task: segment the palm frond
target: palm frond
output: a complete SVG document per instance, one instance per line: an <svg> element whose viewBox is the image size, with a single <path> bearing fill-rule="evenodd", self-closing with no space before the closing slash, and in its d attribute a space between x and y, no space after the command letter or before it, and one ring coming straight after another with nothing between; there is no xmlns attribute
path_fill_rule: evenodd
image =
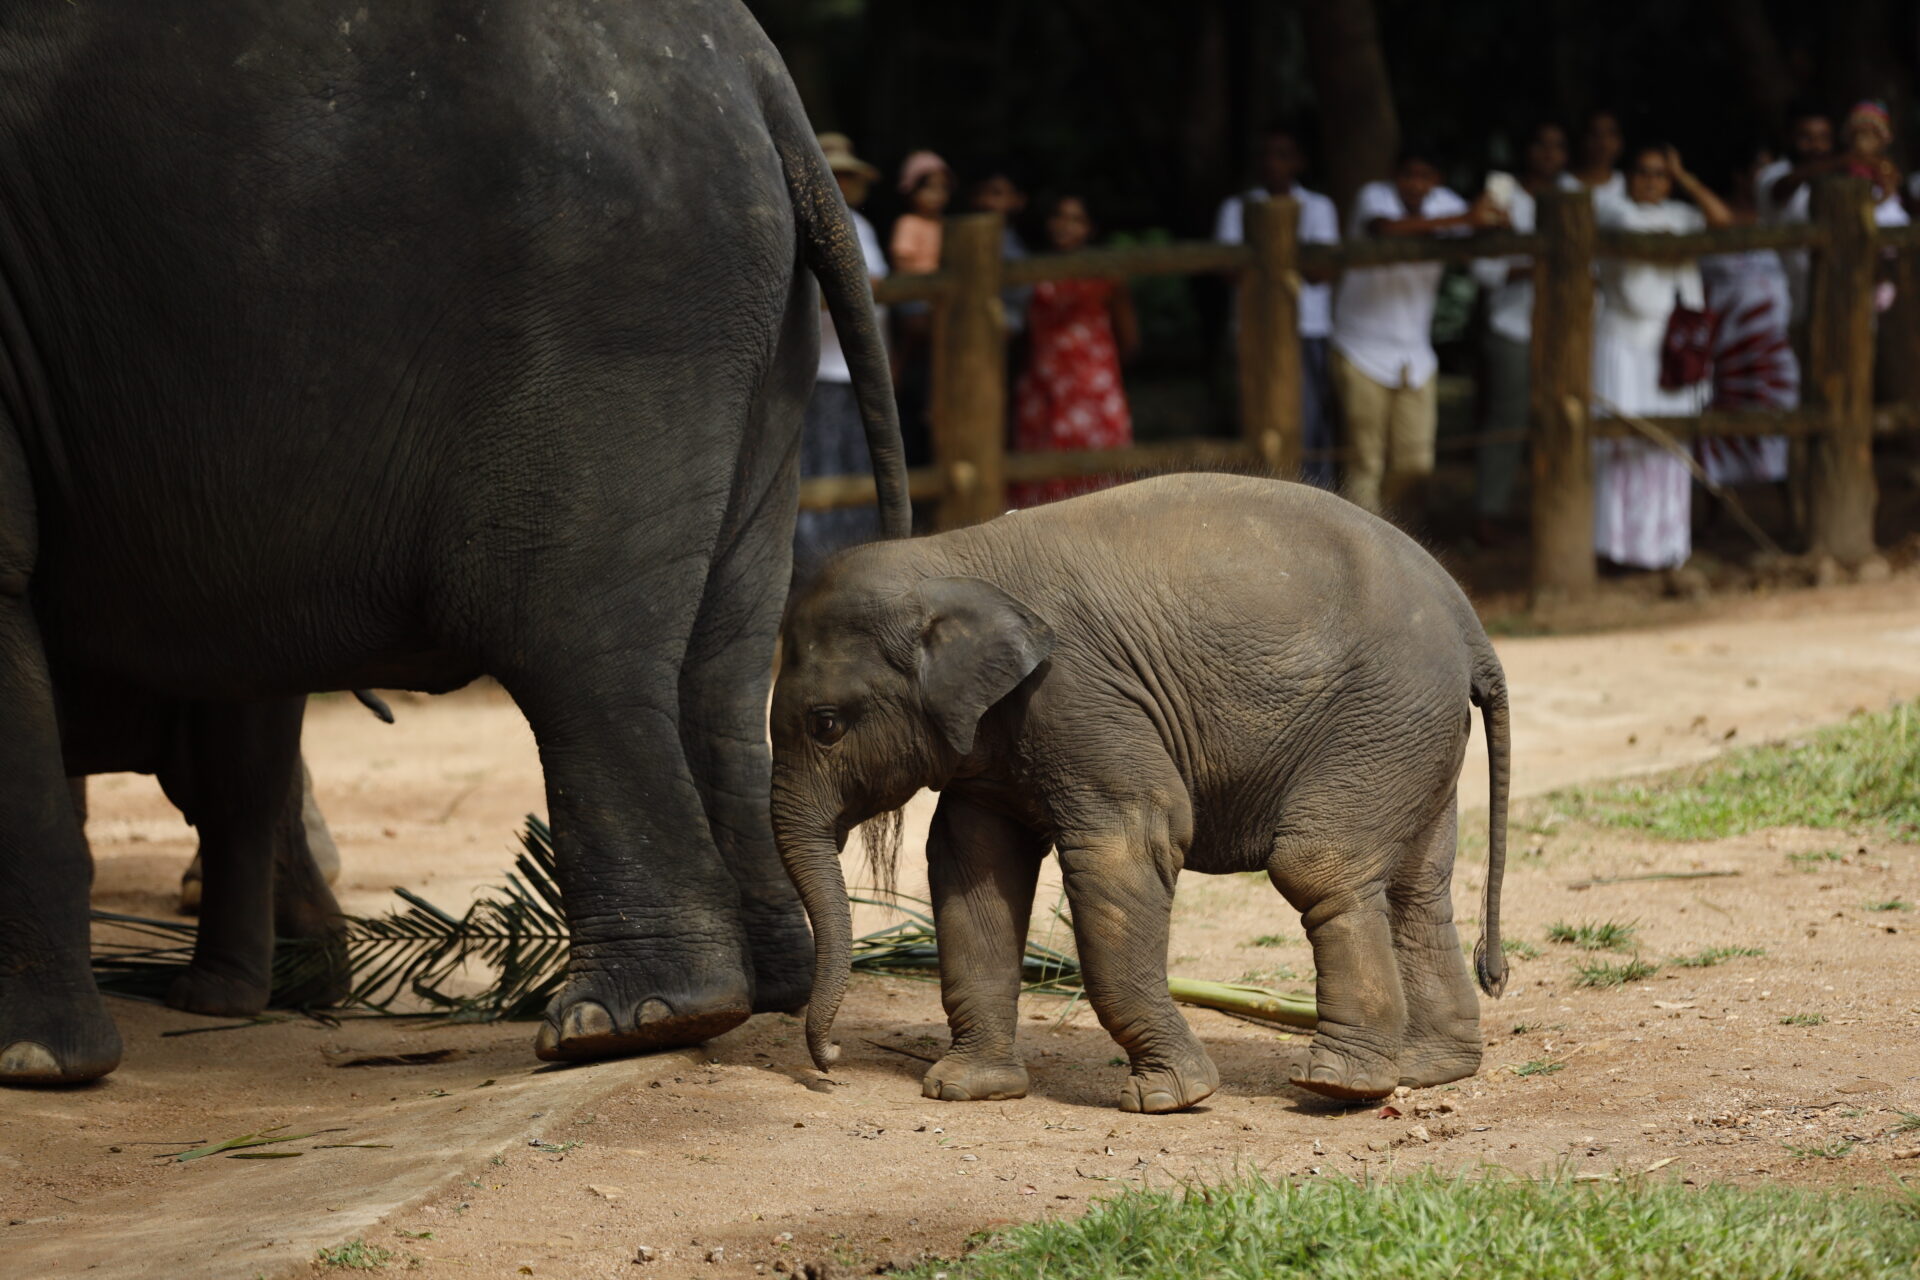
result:
<svg viewBox="0 0 1920 1280"><path fill-rule="evenodd" d="M391 1015L437 1014L457 1022L537 1018L563 982L568 941L549 827L530 814L518 858L504 885L479 897L458 917L404 888L393 890L403 905L379 917L345 917L343 937L332 940L281 940L276 947L273 965L274 1004L306 1005L315 991L339 992L330 1003ZM92 966L102 991L135 999L159 1000L190 959L197 930L192 925L95 910L93 919L137 936L107 938L95 944ZM452 988L460 978L489 978L478 991L463 994Z"/></svg>

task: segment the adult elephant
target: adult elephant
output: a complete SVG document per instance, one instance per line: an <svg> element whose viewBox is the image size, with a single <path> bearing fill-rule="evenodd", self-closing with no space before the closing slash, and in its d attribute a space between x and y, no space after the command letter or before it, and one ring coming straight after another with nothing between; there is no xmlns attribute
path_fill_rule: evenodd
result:
<svg viewBox="0 0 1920 1280"><path fill-rule="evenodd" d="M619 5L507 0L480 8L407 0L358 9L310 0L19 1L0 15L0 530L0 1082L79 1082L112 1070L121 1046L88 972L87 854L64 777L125 766L150 718L116 711L141 698L181 721L195 765L206 876L201 950L185 1005L242 991L266 972L272 835L297 807L301 695L360 686L444 691L491 673L513 694L539 741L572 937L569 979L537 1036L541 1057L575 1060L698 1041L762 1009L795 1010L808 999L809 936L769 833L765 707L796 506L796 437L817 354L817 277L854 368L888 533L905 533L908 513L898 430L858 246L781 60L741 5L721 0Z"/></svg>

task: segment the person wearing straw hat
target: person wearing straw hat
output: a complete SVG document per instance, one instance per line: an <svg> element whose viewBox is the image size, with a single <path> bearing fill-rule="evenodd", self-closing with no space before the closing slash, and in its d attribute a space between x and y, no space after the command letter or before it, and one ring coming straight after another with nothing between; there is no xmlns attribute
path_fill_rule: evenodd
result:
<svg viewBox="0 0 1920 1280"><path fill-rule="evenodd" d="M820 316L820 354L815 386L805 409L799 468L802 478L830 475L865 475L871 471L860 410L853 389L851 372L824 304ZM880 537L877 509L866 506L799 512L795 527L792 584L804 585L834 551ZM846 202L869 274L876 282L889 272L875 227L858 212L880 170L856 155L847 134L831 132L818 135L818 142ZM875 307L879 330L885 333L884 311Z"/></svg>

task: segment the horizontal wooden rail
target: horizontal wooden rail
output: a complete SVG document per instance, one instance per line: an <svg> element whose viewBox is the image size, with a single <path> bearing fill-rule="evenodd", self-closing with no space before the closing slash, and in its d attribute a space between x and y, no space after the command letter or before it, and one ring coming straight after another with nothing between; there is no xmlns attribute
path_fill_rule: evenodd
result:
<svg viewBox="0 0 1920 1280"><path fill-rule="evenodd" d="M1897 251L1910 252L1920 248L1920 224L1911 224L1906 226L1892 227L1881 227L1877 229L1877 240L1880 247Z"/></svg>
<svg viewBox="0 0 1920 1280"><path fill-rule="evenodd" d="M1697 416L1666 416L1641 418L1680 440L1700 437L1815 436L1825 431L1831 418L1823 408L1800 407L1786 410L1763 409L1709 410ZM1639 438L1641 434L1624 419L1610 416L1595 416L1590 433L1597 437Z"/></svg>
<svg viewBox="0 0 1920 1280"><path fill-rule="evenodd" d="M1143 276L1233 273L1248 269L1253 263L1252 251L1246 246L1198 242L1181 242L1037 255L1007 262L1004 277L1008 285L1029 285L1049 280L1093 278L1116 279Z"/></svg>
<svg viewBox="0 0 1920 1280"><path fill-rule="evenodd" d="M915 301L939 301L951 296L957 291L958 283L954 276L944 272L893 275L878 280L873 287L874 302L884 305Z"/></svg>
<svg viewBox="0 0 1920 1280"><path fill-rule="evenodd" d="M1051 452L1009 453L1005 464L1007 479L1013 483L1035 483L1095 475L1198 470L1256 465L1262 461L1256 449L1245 442L1225 439L1194 438L1121 448Z"/></svg>
<svg viewBox="0 0 1920 1280"><path fill-rule="evenodd" d="M802 480L800 486L800 508L808 510L820 510L875 505L877 501L875 482L870 475L839 475L814 477ZM946 485L939 469L934 467L911 468L907 473L910 498L916 501L938 501L946 495Z"/></svg>
<svg viewBox="0 0 1920 1280"><path fill-rule="evenodd" d="M1714 255L1768 249L1818 249L1829 243L1825 228L1812 224L1788 224L1784 225L1746 225L1715 228L1698 233L1678 234L1601 230L1596 237L1597 256L1645 261L1674 262Z"/></svg>

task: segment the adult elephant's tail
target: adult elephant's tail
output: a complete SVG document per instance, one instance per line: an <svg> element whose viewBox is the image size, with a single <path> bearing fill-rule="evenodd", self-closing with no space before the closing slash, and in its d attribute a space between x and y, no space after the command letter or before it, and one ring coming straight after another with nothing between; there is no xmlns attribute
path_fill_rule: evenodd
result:
<svg viewBox="0 0 1920 1280"><path fill-rule="evenodd" d="M1489 816L1488 859L1482 905L1482 936L1474 951L1476 977L1487 995L1500 996L1508 979L1500 931L1500 908L1506 849L1510 776L1510 747L1508 692L1502 667L1486 636L1476 627L1471 643L1474 651L1470 698L1482 711L1489 755Z"/></svg>
<svg viewBox="0 0 1920 1280"><path fill-rule="evenodd" d="M899 538L910 534L911 518L904 453L889 364L876 320L868 270L855 228L784 67L776 59L760 68L765 118L781 160L798 229L802 258L819 283L847 362L862 415L877 488L882 528L886 537Z"/></svg>

